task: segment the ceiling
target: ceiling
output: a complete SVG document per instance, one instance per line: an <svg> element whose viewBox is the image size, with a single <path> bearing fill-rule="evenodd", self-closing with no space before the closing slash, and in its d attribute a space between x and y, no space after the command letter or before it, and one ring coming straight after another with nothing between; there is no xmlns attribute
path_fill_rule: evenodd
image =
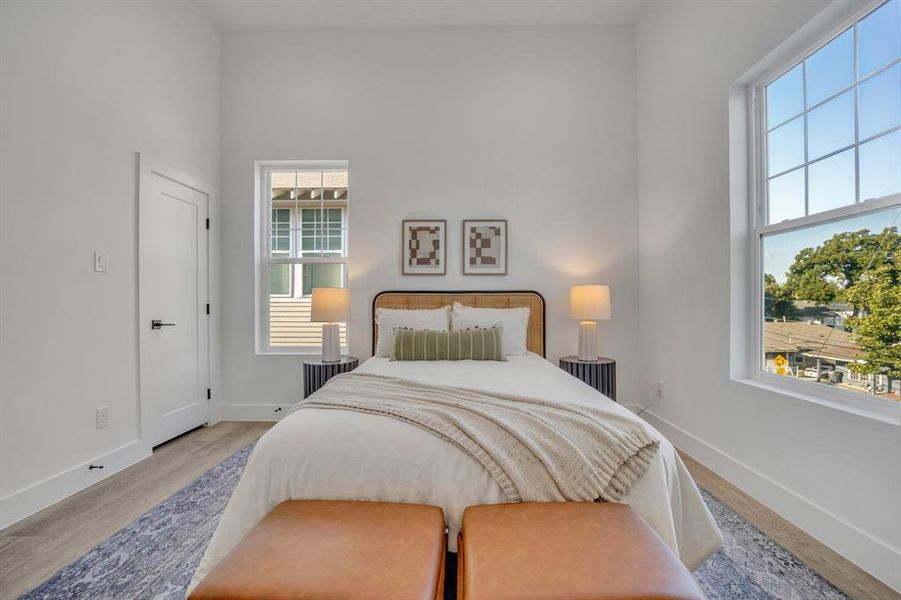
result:
<svg viewBox="0 0 901 600"><path fill-rule="evenodd" d="M407 27L488 26L593 25L635 25L649 0L194 0L224 32Z"/></svg>

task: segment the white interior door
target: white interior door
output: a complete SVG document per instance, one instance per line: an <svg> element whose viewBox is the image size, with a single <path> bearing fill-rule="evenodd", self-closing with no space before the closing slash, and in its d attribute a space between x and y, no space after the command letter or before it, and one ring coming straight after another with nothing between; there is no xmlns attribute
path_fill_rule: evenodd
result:
<svg viewBox="0 0 901 600"><path fill-rule="evenodd" d="M207 422L209 418L209 345L207 308L208 296L208 265L207 222L209 195L194 179L151 163L142 157L140 175L139 220L139 313L141 413L144 442L154 446Z"/></svg>

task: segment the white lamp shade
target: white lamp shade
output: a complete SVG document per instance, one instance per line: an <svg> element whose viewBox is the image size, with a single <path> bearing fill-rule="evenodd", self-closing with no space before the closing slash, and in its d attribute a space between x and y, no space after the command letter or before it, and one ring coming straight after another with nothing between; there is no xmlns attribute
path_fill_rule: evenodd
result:
<svg viewBox="0 0 901 600"><path fill-rule="evenodd" d="M612 313L609 285L578 285L571 288L570 299L570 315L572 319L584 321L609 320Z"/></svg>
<svg viewBox="0 0 901 600"><path fill-rule="evenodd" d="M345 323L349 320L350 308L349 288L313 288L312 293L311 322Z"/></svg>

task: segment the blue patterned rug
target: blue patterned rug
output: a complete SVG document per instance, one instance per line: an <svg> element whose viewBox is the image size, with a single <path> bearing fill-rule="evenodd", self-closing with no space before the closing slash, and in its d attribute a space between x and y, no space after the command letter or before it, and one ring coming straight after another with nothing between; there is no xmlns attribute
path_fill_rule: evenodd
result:
<svg viewBox="0 0 901 600"><path fill-rule="evenodd" d="M28 600L46 599L87 600L158 600L181 599L252 450L250 445L215 467L75 562L62 569L47 581L24 597ZM845 595L808 568L788 551L751 526L725 505L705 492L703 496L725 537L725 546L696 571L695 575L710 599L771 600L796 600L845 599ZM455 565L448 564L448 582L454 582ZM453 598L455 591L449 589L446 597Z"/></svg>

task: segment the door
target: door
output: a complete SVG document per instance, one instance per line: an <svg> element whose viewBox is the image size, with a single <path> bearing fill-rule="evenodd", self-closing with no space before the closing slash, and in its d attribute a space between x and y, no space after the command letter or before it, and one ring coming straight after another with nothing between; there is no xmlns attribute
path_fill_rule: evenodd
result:
<svg viewBox="0 0 901 600"><path fill-rule="evenodd" d="M140 397L143 440L152 447L209 421L208 387L210 374L207 306L208 298L208 248L206 228L210 190L192 178L153 163L142 156L140 174L139 220L139 329L140 351Z"/></svg>

